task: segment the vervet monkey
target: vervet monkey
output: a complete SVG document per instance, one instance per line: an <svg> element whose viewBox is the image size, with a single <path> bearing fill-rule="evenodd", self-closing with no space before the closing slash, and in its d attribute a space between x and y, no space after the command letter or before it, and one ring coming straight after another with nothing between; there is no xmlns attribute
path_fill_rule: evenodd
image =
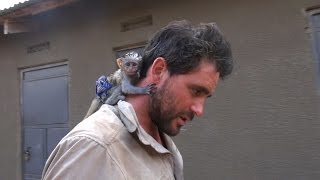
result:
<svg viewBox="0 0 320 180"><path fill-rule="evenodd" d="M101 76L96 83L96 92L97 96L93 100L91 104L85 117L86 118L95 112L103 103L112 105L116 104L120 100L124 100L126 94L149 94L153 92L156 88L154 84L149 85L145 87L136 87L135 85L139 79L140 75L140 71L142 64L142 57L136 52L132 51L117 59L117 64L119 68L118 70L106 77L105 76Z"/></svg>

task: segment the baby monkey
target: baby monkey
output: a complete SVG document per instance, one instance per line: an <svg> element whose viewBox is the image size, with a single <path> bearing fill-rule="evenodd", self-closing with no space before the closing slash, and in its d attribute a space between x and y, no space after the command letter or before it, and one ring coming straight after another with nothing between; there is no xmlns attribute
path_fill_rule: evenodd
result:
<svg viewBox="0 0 320 180"><path fill-rule="evenodd" d="M118 70L106 77L102 75L96 82L96 96L93 100L91 104L85 117L86 118L88 117L96 111L97 111L100 106L105 103L106 104L114 105L120 100L124 100L126 94L150 94L154 92L156 88L155 84L151 84L145 87L139 87L135 86L140 77L140 71L142 64L142 57L137 53L133 51L127 53L123 56L117 59L117 64L119 68Z"/></svg>

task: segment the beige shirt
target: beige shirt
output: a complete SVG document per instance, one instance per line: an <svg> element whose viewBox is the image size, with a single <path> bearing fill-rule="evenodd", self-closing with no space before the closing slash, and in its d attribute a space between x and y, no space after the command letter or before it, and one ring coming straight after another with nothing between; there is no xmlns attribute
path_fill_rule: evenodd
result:
<svg viewBox="0 0 320 180"><path fill-rule="evenodd" d="M120 180L124 179L131 180L169 180L174 179L179 180L183 180L183 163L181 155L171 138L165 134L163 134L167 149L164 147L153 138L140 126L133 107L128 103L124 101L119 101L118 106L103 105L98 111L80 123L62 139L53 151L47 161L43 172L42 179L51 180L59 179L68 180Z"/></svg>

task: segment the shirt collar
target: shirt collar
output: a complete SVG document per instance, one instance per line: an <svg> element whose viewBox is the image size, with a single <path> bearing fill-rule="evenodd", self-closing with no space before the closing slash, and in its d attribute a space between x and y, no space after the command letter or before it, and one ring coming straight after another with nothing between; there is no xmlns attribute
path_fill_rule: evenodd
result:
<svg viewBox="0 0 320 180"><path fill-rule="evenodd" d="M146 145L150 145L153 148L159 153L163 153L161 154L167 153L172 154L174 159L174 170L175 178L178 180L183 179L183 163L181 155L179 151L172 140L167 134L163 133L162 134L167 147L167 149L156 141L153 137L148 134L140 125L134 109L130 103L123 101L120 100L117 105L117 107L120 117L121 120L127 129L130 133L135 133L141 142Z"/></svg>
<svg viewBox="0 0 320 180"><path fill-rule="evenodd" d="M143 129L139 123L139 122L133 107L130 103L123 101L120 100L118 103L118 107L120 116L120 118L130 133L135 133L141 142L146 145L149 145L154 148L157 152L162 153L169 153L174 152L175 149L174 144L169 136L163 133L163 136L166 142L167 148L169 149L167 149L159 143Z"/></svg>

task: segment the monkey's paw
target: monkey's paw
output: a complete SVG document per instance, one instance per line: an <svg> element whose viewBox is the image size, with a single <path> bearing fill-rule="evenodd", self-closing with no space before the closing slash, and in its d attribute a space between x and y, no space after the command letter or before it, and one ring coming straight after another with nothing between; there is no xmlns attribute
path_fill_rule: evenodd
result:
<svg viewBox="0 0 320 180"><path fill-rule="evenodd" d="M154 94L155 93L157 88L156 85L157 84L150 84L146 86L146 93L149 94Z"/></svg>

